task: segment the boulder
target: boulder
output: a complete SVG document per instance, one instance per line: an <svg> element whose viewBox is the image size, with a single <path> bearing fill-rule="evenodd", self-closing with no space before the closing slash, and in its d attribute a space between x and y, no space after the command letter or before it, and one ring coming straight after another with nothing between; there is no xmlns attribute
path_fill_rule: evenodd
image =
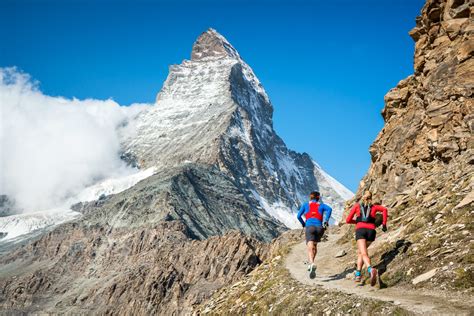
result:
<svg viewBox="0 0 474 316"><path fill-rule="evenodd" d="M438 269L437 270L436 268L429 271L418 276L412 280L412 284L415 285L420 284L418 283L424 282L430 279L434 276L435 276Z"/></svg>
<svg viewBox="0 0 474 316"><path fill-rule="evenodd" d="M461 44L456 55L457 59L460 63L465 61L473 56L474 52L474 38L470 38L472 39L467 40Z"/></svg>

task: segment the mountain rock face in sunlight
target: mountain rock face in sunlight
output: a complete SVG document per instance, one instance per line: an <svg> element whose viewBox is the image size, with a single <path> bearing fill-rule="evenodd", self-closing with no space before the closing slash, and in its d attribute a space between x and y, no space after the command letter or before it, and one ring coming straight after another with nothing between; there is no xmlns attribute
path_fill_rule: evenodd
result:
<svg viewBox="0 0 474 316"><path fill-rule="evenodd" d="M299 154L288 149L282 140L274 131L272 119L273 108L264 89L252 70L240 57L238 53L227 40L211 28L199 37L193 47L191 60L170 67L170 72L157 98L156 104L151 110L141 113L133 124L137 126L138 136L124 140L126 155L134 158L140 167L156 166L162 169L189 164L211 166L230 179L244 196L250 208L262 216L270 215L289 227L299 227L295 213L301 202L305 201L310 190L320 189L325 202L334 207L333 222L341 219L344 201L352 197L352 193L325 173L307 154Z"/></svg>
<svg viewBox="0 0 474 316"><path fill-rule="evenodd" d="M272 103L251 69L240 57L237 51L215 30L210 29L200 36L193 47L191 60L170 67L170 73L157 97L156 105L140 113L121 127L122 158L133 166L153 171L145 177L125 178L95 186L82 195L96 199L85 198L71 207L75 219L48 230L33 241L7 249L0 244L0 308L14 312L121 313L187 313L215 290L247 273L267 258L268 242L290 227L297 227L296 211L311 190L320 190L324 200L334 208L332 222L338 221L342 215L344 201L353 197L352 193L325 172L306 154L299 154L288 149L272 128Z"/></svg>
<svg viewBox="0 0 474 316"><path fill-rule="evenodd" d="M357 198L367 189L373 192L377 200L389 207L389 233L381 236L374 246L377 255L386 252L389 246L396 250L397 240L411 243L406 253L400 253L389 266L387 273L382 276L390 285L396 283L439 288L471 289L474 284L472 242L474 199L474 58L474 25L472 19L472 1L436 1L428 0L422 10L422 14L416 20L416 27L409 32L415 43L414 74L403 80L386 94L383 113L385 125L370 149L372 163L357 192ZM418 283L412 281L418 276L435 268L437 273L428 281Z"/></svg>

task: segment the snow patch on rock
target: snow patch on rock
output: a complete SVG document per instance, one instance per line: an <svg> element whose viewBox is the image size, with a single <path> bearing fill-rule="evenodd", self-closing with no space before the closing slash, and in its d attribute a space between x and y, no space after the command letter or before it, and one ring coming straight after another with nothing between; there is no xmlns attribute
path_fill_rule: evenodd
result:
<svg viewBox="0 0 474 316"><path fill-rule="evenodd" d="M79 202L84 202L93 201L99 199L100 197L118 193L124 191L138 183L140 181L151 176L155 173L156 168L152 167L126 176L114 178L107 179L97 184L87 188L81 192L78 196L71 200L71 204Z"/></svg>
<svg viewBox="0 0 474 316"><path fill-rule="evenodd" d="M270 215L282 223L289 228L293 229L301 227L301 225L298 221L296 217L296 213L293 213L291 209L286 206L285 204L280 201L274 202L275 203L270 203L264 198L254 190L251 190L252 194L257 200L260 204L263 209Z"/></svg>
<svg viewBox="0 0 474 316"><path fill-rule="evenodd" d="M0 233L6 234L0 241L10 240L32 232L37 230L51 227L79 217L80 213L68 209L60 208L55 209L22 214L13 215L5 217L0 217Z"/></svg>

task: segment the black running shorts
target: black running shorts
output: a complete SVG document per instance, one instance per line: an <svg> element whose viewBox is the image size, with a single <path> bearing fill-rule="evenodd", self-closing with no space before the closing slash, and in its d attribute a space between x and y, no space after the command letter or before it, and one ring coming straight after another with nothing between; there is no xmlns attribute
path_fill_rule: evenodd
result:
<svg viewBox="0 0 474 316"><path fill-rule="evenodd" d="M324 229L320 226L306 226L305 233L306 238L306 242L312 241L316 242L320 242L322 237L324 233Z"/></svg>
<svg viewBox="0 0 474 316"><path fill-rule="evenodd" d="M363 239L364 239L371 242L375 240L376 236L376 230L372 229L362 228L358 228L360 229L357 229L355 234L356 240Z"/></svg>

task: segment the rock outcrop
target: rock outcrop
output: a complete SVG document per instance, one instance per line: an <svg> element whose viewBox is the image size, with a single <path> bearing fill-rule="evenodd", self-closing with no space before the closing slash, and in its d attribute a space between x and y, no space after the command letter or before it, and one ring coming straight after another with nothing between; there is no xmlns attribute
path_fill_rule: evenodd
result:
<svg viewBox="0 0 474 316"><path fill-rule="evenodd" d="M11 215L19 211L15 209L15 203L6 195L0 194L0 217L3 217Z"/></svg>
<svg viewBox="0 0 474 316"><path fill-rule="evenodd" d="M383 255L387 250L388 242L406 241L411 244L406 253L390 259L388 271L384 277L389 284L410 283L413 278L435 268L440 269L429 283L421 283L417 286L435 286L439 288L472 288L474 281L473 273L472 234L473 230L472 217L474 196L474 103L473 99L474 85L474 40L473 1L451 0L446 1L428 0L416 22L416 26L409 34L415 40L414 74L403 80L385 95L385 105L382 114L386 124L370 148L372 163L357 192L357 198L366 190L371 190L375 195L375 199L389 207L389 221L390 233L380 239L374 246L377 255Z"/></svg>

